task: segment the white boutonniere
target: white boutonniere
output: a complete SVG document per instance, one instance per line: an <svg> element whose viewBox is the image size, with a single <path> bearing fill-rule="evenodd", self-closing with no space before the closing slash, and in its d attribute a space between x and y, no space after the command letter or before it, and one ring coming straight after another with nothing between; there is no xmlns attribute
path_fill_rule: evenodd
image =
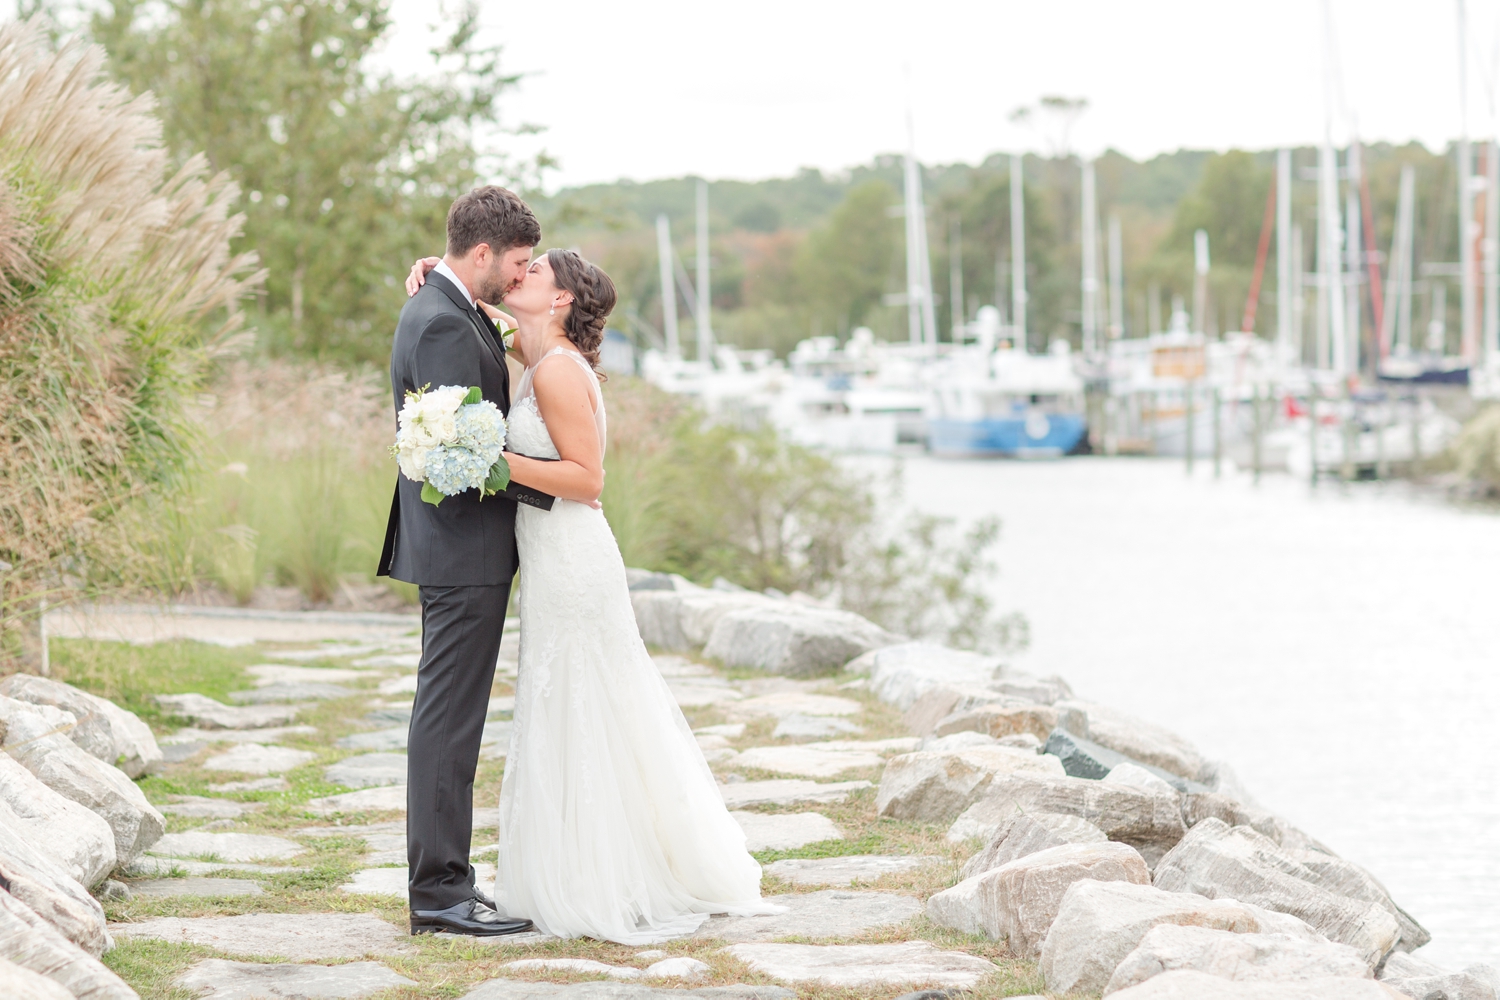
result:
<svg viewBox="0 0 1500 1000"><path fill-rule="evenodd" d="M512 329L502 332L501 337L505 351L509 351L513 349L516 330Z"/></svg>

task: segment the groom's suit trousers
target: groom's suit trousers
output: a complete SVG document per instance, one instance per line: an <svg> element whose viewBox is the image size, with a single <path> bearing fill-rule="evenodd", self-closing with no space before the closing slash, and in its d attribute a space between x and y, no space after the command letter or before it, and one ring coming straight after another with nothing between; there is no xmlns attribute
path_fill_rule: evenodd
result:
<svg viewBox="0 0 1500 1000"><path fill-rule="evenodd" d="M409 864L409 903L413 910L442 909L474 897L469 851L472 836L473 788L480 745L497 660L511 583L492 586L419 587L423 624L423 648L408 740L407 829Z"/></svg>

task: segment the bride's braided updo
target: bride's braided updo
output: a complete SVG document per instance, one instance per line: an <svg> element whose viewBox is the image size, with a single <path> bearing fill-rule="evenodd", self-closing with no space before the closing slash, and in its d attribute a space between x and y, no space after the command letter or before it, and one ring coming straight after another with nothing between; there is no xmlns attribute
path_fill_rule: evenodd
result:
<svg viewBox="0 0 1500 1000"><path fill-rule="evenodd" d="M616 303L617 295L613 282L604 271L574 251L554 248L546 252L556 288L572 293L573 301L564 322L564 334L597 372L599 366L600 349L606 322Z"/></svg>

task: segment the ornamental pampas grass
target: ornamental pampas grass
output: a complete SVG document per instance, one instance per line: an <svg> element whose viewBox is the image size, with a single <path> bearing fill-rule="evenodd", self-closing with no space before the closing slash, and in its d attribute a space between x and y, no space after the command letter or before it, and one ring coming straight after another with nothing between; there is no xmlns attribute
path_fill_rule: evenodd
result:
<svg viewBox="0 0 1500 1000"><path fill-rule="evenodd" d="M42 33L27 23L0 27L0 560L10 566L0 577L0 657L15 650L20 617L48 592L88 582L103 552L114 571L130 560L139 525L132 531L114 517L130 499L168 490L191 456L194 436L186 408L199 389L207 363L240 325L238 302L260 275L250 275L254 257L230 253L243 218L230 213L238 192L225 175L210 176L202 156L171 169L149 95L134 97L104 77L102 50L75 43L51 52Z"/></svg>

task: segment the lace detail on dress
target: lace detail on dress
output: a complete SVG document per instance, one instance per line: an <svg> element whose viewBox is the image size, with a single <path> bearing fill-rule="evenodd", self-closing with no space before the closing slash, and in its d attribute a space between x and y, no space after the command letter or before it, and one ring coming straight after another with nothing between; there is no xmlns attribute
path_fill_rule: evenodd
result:
<svg viewBox="0 0 1500 1000"><path fill-rule="evenodd" d="M744 834L729 813L688 724L639 636L618 547L601 512L581 503L558 499L550 512L520 505L515 526L519 553L520 652L513 725L500 799L498 892L510 914L532 918L541 930L563 937L587 936L636 945L694 932L711 913L751 914L782 911L759 900L760 867L746 851ZM537 457L558 456L536 404L529 372L521 378L510 418L509 450ZM597 409L603 435L603 401Z"/></svg>

